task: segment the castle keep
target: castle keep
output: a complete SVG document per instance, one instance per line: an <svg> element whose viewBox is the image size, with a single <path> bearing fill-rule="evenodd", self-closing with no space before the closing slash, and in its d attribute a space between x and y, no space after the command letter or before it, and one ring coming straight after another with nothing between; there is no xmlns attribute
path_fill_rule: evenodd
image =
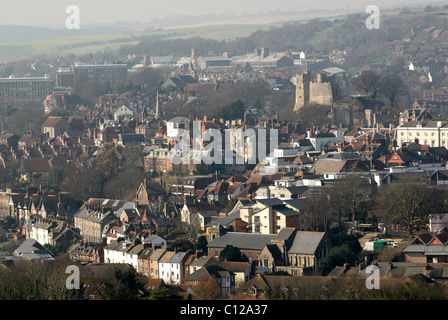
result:
<svg viewBox="0 0 448 320"><path fill-rule="evenodd" d="M322 81L322 75L319 73L317 73L317 81L313 83L312 78L310 73L305 74L296 74L296 95L294 111L296 111L308 103L312 102L323 105L333 105L333 99L331 83Z"/></svg>

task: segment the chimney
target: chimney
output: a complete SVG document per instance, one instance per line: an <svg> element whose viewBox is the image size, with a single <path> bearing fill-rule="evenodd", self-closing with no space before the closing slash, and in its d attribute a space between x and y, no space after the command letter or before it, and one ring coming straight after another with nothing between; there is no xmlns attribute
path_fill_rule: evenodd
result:
<svg viewBox="0 0 448 320"><path fill-rule="evenodd" d="M358 265L359 272L361 272L363 267L363 263L361 261Z"/></svg>
<svg viewBox="0 0 448 320"><path fill-rule="evenodd" d="M348 263L344 263L343 268L344 272L346 272L349 268L350 264Z"/></svg>

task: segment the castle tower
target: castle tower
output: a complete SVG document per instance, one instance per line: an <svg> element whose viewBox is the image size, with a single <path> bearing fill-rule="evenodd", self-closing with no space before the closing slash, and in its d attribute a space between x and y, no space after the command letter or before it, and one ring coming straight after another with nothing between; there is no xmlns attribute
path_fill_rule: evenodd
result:
<svg viewBox="0 0 448 320"><path fill-rule="evenodd" d="M296 77L296 93L294 111L298 110L310 101L310 89L311 75L308 73L305 74L297 74Z"/></svg>

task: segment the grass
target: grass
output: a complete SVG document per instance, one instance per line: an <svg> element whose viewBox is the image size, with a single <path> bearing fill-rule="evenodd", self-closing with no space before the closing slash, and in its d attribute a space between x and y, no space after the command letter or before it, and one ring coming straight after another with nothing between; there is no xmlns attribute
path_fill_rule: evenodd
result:
<svg viewBox="0 0 448 320"><path fill-rule="evenodd" d="M103 51L107 48L116 49L123 45L134 45L142 40L136 37L160 37L164 39L184 39L194 37L201 37L220 41L227 40L248 36L258 30L265 30L271 27L271 25L249 25L240 24L236 25L224 25L204 26L174 29L147 32L143 33L103 35L75 36L58 38L40 39L18 42L0 43L0 58L4 59L19 58L23 58L43 54L58 54L62 55L71 53L78 54L93 52Z"/></svg>
<svg viewBox="0 0 448 320"><path fill-rule="evenodd" d="M334 28L334 26L331 26L317 32L309 39L308 39L307 43L311 45L315 45L328 38L327 37L328 32Z"/></svg>

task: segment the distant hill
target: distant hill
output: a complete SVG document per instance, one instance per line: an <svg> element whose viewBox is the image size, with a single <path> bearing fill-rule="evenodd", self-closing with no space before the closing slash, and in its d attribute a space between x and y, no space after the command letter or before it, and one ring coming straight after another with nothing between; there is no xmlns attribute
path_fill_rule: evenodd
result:
<svg viewBox="0 0 448 320"><path fill-rule="evenodd" d="M71 30L64 28L55 29L53 28L46 28L30 26L10 25L0 26L0 43L18 42L42 39L61 38L76 36L106 35L128 33L132 32L130 29L122 26L116 26L104 25L88 27L84 27L78 30Z"/></svg>

